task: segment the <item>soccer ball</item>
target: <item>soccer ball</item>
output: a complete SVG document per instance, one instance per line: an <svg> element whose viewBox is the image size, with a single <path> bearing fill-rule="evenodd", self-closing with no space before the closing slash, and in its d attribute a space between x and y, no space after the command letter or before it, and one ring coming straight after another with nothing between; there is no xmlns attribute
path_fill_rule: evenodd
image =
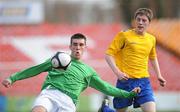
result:
<svg viewBox="0 0 180 112"><path fill-rule="evenodd" d="M70 64L71 62L71 56L68 54L64 52L57 52L51 59L52 66L53 68L66 70Z"/></svg>

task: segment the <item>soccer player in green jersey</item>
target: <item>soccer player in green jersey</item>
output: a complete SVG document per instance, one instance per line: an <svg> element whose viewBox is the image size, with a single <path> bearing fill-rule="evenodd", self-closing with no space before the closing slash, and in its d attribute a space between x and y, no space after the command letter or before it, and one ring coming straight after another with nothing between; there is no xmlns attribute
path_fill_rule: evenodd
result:
<svg viewBox="0 0 180 112"><path fill-rule="evenodd" d="M146 32L147 27L148 27L153 16L153 14L151 10L146 8L139 8L135 13L134 18L135 24L135 28L120 32L114 37L114 39L110 45L106 52L106 57L105 57L107 62L117 77L117 84L116 86L121 89L128 91L130 91L135 87L139 86L141 87L141 91L138 95L137 97L130 99L125 99L121 97L116 97L113 102L117 112L124 112L126 111L128 106L133 105L135 108L140 107L145 112L155 112L156 110L153 92L151 85L150 85L148 69L148 61L149 59L152 64L153 68L154 68L157 75L157 78L161 86L165 86L166 85L166 81L162 76L160 71L158 62L157 58L155 45L156 41L154 36Z"/></svg>
<svg viewBox="0 0 180 112"><path fill-rule="evenodd" d="M42 87L42 91L36 99L32 108L32 112L75 112L76 110L76 104L81 92L85 90L87 87L91 87L108 95L113 96L125 98L130 98L134 97L140 92L140 88L138 87L135 88L130 92L125 91L117 88L102 80L101 79L94 69L87 65L88 64L83 63L81 59L86 48L86 38L83 34L77 33L72 36L70 41L70 45L69 47L71 51L71 55L72 59L70 66L64 71L57 69L53 68L50 59L41 64L34 66L19 72L15 73L9 77L10 78L4 80L2 83L5 87L9 87L11 85L16 81L27 78L35 76L43 72L48 72L48 74L44 83Z"/></svg>

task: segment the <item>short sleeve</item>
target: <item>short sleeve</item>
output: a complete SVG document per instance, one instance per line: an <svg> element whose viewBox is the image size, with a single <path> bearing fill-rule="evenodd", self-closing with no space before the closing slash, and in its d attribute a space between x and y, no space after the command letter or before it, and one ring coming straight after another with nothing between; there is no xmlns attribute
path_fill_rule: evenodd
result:
<svg viewBox="0 0 180 112"><path fill-rule="evenodd" d="M155 36L153 39L152 37L153 45L153 46L149 55L150 60L151 59L155 59L157 57L156 50L156 41Z"/></svg>
<svg viewBox="0 0 180 112"><path fill-rule="evenodd" d="M124 47L125 43L125 37L123 33L124 32L119 32L114 38L113 40L106 51L106 54L114 56L116 54Z"/></svg>

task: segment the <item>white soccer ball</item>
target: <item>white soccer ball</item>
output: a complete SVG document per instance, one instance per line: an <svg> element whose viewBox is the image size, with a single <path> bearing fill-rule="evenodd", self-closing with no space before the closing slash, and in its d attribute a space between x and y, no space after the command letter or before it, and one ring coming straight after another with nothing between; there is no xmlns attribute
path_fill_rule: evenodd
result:
<svg viewBox="0 0 180 112"><path fill-rule="evenodd" d="M71 62L71 56L68 54L64 52L58 52L52 57L51 61L52 65L53 68L66 70L70 64Z"/></svg>

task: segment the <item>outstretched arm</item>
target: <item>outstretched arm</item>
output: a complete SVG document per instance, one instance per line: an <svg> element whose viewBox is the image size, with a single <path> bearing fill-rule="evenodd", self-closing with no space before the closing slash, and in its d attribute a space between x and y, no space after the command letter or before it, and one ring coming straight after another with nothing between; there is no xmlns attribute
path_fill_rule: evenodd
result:
<svg viewBox="0 0 180 112"><path fill-rule="evenodd" d="M155 71L157 75L158 80L161 86L164 87L166 84L166 80L162 77L159 66L158 59L156 58L154 59L150 59L150 60Z"/></svg>
<svg viewBox="0 0 180 112"><path fill-rule="evenodd" d="M90 87L94 88L99 91L103 92L104 94L117 97L130 98L135 97L137 94L138 93L140 92L140 88L139 87L135 89L134 89L130 92L124 91L126 90L119 89L104 81L98 76L92 76L91 79L90 83Z"/></svg>
<svg viewBox="0 0 180 112"><path fill-rule="evenodd" d="M11 75L10 77L2 81L2 83L5 87L9 88L7 87L11 87L9 86L15 82L15 81L24 79L35 76L41 73L46 71L51 68L51 65L50 60L47 61L41 64L28 68L24 70Z"/></svg>

